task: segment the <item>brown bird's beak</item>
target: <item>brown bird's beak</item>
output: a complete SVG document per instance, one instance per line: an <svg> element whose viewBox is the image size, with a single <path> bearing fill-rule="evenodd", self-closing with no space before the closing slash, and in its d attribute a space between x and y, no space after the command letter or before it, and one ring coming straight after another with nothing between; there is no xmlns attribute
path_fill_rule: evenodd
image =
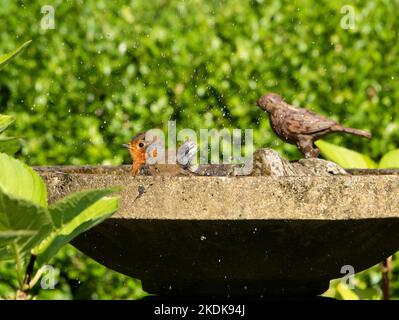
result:
<svg viewBox="0 0 399 320"><path fill-rule="evenodd" d="M265 107L264 103L263 103L261 98L259 98L256 102L256 106L260 108L261 109L266 111L266 107Z"/></svg>
<svg viewBox="0 0 399 320"><path fill-rule="evenodd" d="M121 146L125 148L129 148L129 144L122 144Z"/></svg>

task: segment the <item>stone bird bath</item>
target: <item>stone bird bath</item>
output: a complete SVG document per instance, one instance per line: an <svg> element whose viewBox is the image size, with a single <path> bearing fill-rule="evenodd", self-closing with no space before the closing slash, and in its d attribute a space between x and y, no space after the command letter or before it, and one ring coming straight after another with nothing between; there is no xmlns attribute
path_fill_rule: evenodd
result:
<svg viewBox="0 0 399 320"><path fill-rule="evenodd" d="M340 269L345 265L351 265L357 273L374 265L399 249L399 171L353 171L351 176L275 177L134 177L129 174L129 167L117 167L46 167L36 168L47 182L50 202L77 190L108 187L118 185L123 187L120 210L110 219L76 239L74 244L77 248L104 265L122 273L142 280L143 288L148 292L165 296L276 297L287 296L294 297L319 295L327 290L331 279L343 277Z"/></svg>

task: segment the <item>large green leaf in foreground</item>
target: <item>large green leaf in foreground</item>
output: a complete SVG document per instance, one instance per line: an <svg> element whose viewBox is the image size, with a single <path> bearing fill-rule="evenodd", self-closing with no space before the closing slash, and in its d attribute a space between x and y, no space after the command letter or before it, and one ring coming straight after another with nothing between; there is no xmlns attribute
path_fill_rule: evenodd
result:
<svg viewBox="0 0 399 320"><path fill-rule="evenodd" d="M322 155L327 159L336 163L344 168L377 168L377 164L369 157L367 156L349 149L332 144L321 140L319 140L314 143L320 150Z"/></svg>
<svg viewBox="0 0 399 320"><path fill-rule="evenodd" d="M37 234L37 232L36 231L28 230L11 230L7 229L9 230L0 230L0 247L1 247L15 240L19 237L24 236L33 236Z"/></svg>
<svg viewBox="0 0 399 320"><path fill-rule="evenodd" d="M50 214L54 225L56 229L61 229L79 215L81 218L83 212L102 198L110 194L115 192L120 191L120 188L108 188L110 189L91 190L78 192L68 196L60 200L54 204L49 207Z"/></svg>
<svg viewBox="0 0 399 320"><path fill-rule="evenodd" d="M24 200L14 198L5 193L0 187L0 260L9 260L17 257L21 258L29 254L31 250L50 234L52 227L51 219L48 213L47 209Z"/></svg>
<svg viewBox="0 0 399 320"><path fill-rule="evenodd" d="M38 255L37 260L40 266L52 258L58 251L62 247L80 234L90 229L103 221L112 215L118 209L119 203L119 197L104 197L104 195L114 192L117 189L108 189L106 190L99 190L79 192L65 198L50 207L49 211L58 228L51 233L41 244L34 249L34 254Z"/></svg>
<svg viewBox="0 0 399 320"><path fill-rule="evenodd" d="M29 40L20 46L20 47L13 51L9 53L0 55L0 70L8 63L26 48L31 42L31 40Z"/></svg>
<svg viewBox="0 0 399 320"><path fill-rule="evenodd" d="M15 198L33 202L34 204L46 207L47 205L47 196L46 187L41 177L31 168L22 162L3 153L0 153L0 188L2 188L4 192Z"/></svg>

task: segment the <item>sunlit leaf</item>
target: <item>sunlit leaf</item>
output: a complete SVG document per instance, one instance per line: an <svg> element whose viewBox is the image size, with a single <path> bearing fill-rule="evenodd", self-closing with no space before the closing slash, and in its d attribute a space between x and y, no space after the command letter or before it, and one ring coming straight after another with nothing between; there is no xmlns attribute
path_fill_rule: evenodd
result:
<svg viewBox="0 0 399 320"><path fill-rule="evenodd" d="M0 186L3 190L5 192L15 198L30 201L37 205L45 207L47 206L47 194L46 187L41 177L31 168L22 162L3 153L0 153Z"/></svg>
<svg viewBox="0 0 399 320"><path fill-rule="evenodd" d="M5 231L0 230L0 247L9 242L12 241L16 240L19 236L20 237L32 236L36 234L36 232L31 230L3 230Z"/></svg>
<svg viewBox="0 0 399 320"><path fill-rule="evenodd" d="M0 187L0 260L9 260L14 258L16 249L19 256L23 257L30 253L31 250L50 234L52 227L52 223L47 209L24 200L14 198L6 193Z"/></svg>
<svg viewBox="0 0 399 320"><path fill-rule="evenodd" d="M379 166L379 168L384 169L386 169L399 168L399 149L396 149L385 154L380 161Z"/></svg>
<svg viewBox="0 0 399 320"><path fill-rule="evenodd" d="M338 283L337 287L336 288L337 291L341 296L343 300L359 300L359 298L357 294L353 291L346 285L342 283Z"/></svg>
<svg viewBox="0 0 399 320"><path fill-rule="evenodd" d="M14 155L21 147L20 139L15 137L8 137L0 136L0 153L5 153L9 155Z"/></svg>
<svg viewBox="0 0 399 320"><path fill-rule="evenodd" d="M31 42L31 39L23 44L18 48L12 52L5 54L0 55L0 70L8 63L26 48Z"/></svg>
<svg viewBox="0 0 399 320"><path fill-rule="evenodd" d="M76 216L81 215L84 211L95 203L102 198L110 194L115 192L120 191L120 188L114 188L83 191L72 194L60 200L54 204L49 207L49 211L54 225L57 229L61 228L73 220Z"/></svg>
<svg viewBox="0 0 399 320"><path fill-rule="evenodd" d="M332 161L336 163L344 168L377 168L377 164L369 157L355 151L320 140L315 142L315 144L320 150L323 157L328 160Z"/></svg>
<svg viewBox="0 0 399 320"><path fill-rule="evenodd" d="M15 121L15 117L11 116L5 115L0 114L0 133L1 133L6 129Z"/></svg>
<svg viewBox="0 0 399 320"><path fill-rule="evenodd" d="M67 223L64 223L61 227L54 231L38 246L33 251L38 255L37 260L40 265L47 262L66 244L73 240L75 237L102 222L118 210L119 202L119 197L103 197L90 206L84 209L78 213L74 213L75 217ZM59 211L56 204L54 207L50 208L50 212L55 210ZM64 201L61 205L64 211L67 207ZM73 216L69 212L65 212L65 216ZM70 206L70 211L75 211L74 206ZM77 195L78 199L81 195Z"/></svg>

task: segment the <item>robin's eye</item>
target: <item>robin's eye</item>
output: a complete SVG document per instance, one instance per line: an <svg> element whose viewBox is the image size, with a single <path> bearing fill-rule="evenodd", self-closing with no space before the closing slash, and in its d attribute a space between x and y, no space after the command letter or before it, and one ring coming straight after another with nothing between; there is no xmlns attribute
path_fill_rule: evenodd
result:
<svg viewBox="0 0 399 320"><path fill-rule="evenodd" d="M144 143L142 142L140 142L139 145L140 148L143 148L144 147Z"/></svg>

